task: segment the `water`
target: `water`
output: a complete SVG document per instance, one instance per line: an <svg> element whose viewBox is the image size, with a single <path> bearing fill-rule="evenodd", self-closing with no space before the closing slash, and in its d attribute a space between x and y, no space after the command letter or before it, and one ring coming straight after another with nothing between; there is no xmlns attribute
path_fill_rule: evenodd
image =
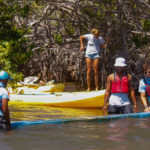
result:
<svg viewBox="0 0 150 150"><path fill-rule="evenodd" d="M81 121L69 123L59 124L47 124L31 126L27 126L7 132L0 131L0 150L140 150L150 150L150 118L139 119L129 118L127 119L120 119L101 122L93 121L81 122ZM31 120L48 119L61 119L82 117L102 115L102 109L86 109L60 108L56 107L24 105L20 105L10 105L10 113L12 121ZM72 91L76 91L76 86L70 86L66 88Z"/></svg>
<svg viewBox="0 0 150 150"><path fill-rule="evenodd" d="M101 115L103 114L101 109L88 109L70 108L53 107L47 106L39 106L33 105L13 104L11 105L10 106L10 110L11 120L15 121L26 120L31 120L48 119L58 119L73 118L89 116L96 116Z"/></svg>
<svg viewBox="0 0 150 150"><path fill-rule="evenodd" d="M138 149L145 150L149 150L150 144L150 118L138 119L129 118L127 119L121 119L110 121L101 122L93 121L81 122L76 122L61 124L48 124L31 126L27 126L8 132L0 132L0 150L61 150L102 150L134 150ZM93 116L102 114L102 110L98 109L82 109L62 108L43 106L38 106L18 105L10 106L11 118L13 120L30 120L49 119L68 118L72 118L88 116Z"/></svg>

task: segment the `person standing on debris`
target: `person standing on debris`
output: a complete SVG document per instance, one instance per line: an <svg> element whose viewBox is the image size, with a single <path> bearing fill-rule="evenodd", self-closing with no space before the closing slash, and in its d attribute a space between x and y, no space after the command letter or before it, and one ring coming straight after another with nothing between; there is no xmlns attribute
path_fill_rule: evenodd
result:
<svg viewBox="0 0 150 150"><path fill-rule="evenodd" d="M11 77L10 77L8 73L4 71L0 71L0 129L5 129L10 130L11 128L10 118L8 105L9 97L8 92L6 88L7 84L10 78L11 79L13 78Z"/></svg>
<svg viewBox="0 0 150 150"><path fill-rule="evenodd" d="M80 36L80 42L81 46L80 51L84 51L85 50L84 41L85 39L87 42L87 46L85 54L87 70L87 84L88 88L87 91L90 91L91 89L91 79L92 65L93 67L94 72L95 88L96 92L99 88L99 71L98 73L99 65L100 51L101 47L105 48L105 43L104 39L100 36L100 30L98 29L92 29L91 32L91 34L87 34Z"/></svg>

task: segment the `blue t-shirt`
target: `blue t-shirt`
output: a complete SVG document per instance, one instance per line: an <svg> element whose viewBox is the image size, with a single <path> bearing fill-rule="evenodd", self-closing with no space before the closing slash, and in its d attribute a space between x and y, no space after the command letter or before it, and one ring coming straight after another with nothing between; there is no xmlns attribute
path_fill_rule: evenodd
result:
<svg viewBox="0 0 150 150"><path fill-rule="evenodd" d="M146 86L144 80L145 79L141 79L139 85L139 92L146 92ZM150 78L145 78L147 84L150 85ZM148 100L150 104L150 96L148 96Z"/></svg>
<svg viewBox="0 0 150 150"><path fill-rule="evenodd" d="M100 52L100 45L104 44L106 42L104 40L100 35L99 38L95 38L93 34L85 34L84 36L87 41L86 55L87 54L99 54Z"/></svg>
<svg viewBox="0 0 150 150"><path fill-rule="evenodd" d="M0 116L3 116L3 114L1 110L2 104L2 99L9 99L9 97L7 89L6 89L4 84L0 82Z"/></svg>

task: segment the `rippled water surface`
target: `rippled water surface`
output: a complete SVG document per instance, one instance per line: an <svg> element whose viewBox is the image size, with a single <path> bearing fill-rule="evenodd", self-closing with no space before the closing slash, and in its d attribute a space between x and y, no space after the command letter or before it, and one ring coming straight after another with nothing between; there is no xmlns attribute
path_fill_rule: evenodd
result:
<svg viewBox="0 0 150 150"><path fill-rule="evenodd" d="M0 132L0 150L61 150L121 150L135 150L139 149L144 150L149 150L150 146L150 118L140 119L133 119L130 118L126 119L120 119L107 121L103 122L91 121L84 122L80 121L76 122L60 124L48 124L31 126L27 126L14 130L10 132ZM83 109L61 108L42 106L14 105L10 107L11 116L12 120L30 120L49 119L70 118L74 118L88 116L96 116L102 114L102 110L98 109Z"/></svg>
<svg viewBox="0 0 150 150"><path fill-rule="evenodd" d="M23 105L22 102L20 106L20 104L14 105L15 104L11 105L10 106L11 120L15 121L26 120L31 120L48 119L56 119L73 118L89 116L94 116L101 115L103 114L101 109L89 109L71 108L67 108L55 107L45 106L27 105Z"/></svg>

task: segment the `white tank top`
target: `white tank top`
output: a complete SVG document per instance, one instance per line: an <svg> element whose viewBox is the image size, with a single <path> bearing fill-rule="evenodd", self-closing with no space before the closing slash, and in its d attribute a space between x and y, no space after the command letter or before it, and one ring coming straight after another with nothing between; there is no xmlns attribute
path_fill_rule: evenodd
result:
<svg viewBox="0 0 150 150"><path fill-rule="evenodd" d="M120 106L129 105L130 103L130 99L129 101L128 94L126 93L112 93L109 99L109 105L115 105Z"/></svg>

